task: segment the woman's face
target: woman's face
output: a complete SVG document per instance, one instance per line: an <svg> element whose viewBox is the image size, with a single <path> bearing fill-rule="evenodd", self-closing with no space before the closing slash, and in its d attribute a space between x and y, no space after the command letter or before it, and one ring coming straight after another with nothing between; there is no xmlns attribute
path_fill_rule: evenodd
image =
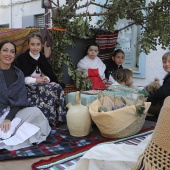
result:
<svg viewBox="0 0 170 170"><path fill-rule="evenodd" d="M119 66L123 64L125 57L123 53L119 52L114 56L113 55L112 60Z"/></svg>
<svg viewBox="0 0 170 170"><path fill-rule="evenodd" d="M99 51L98 47L96 46L90 46L87 52L88 57L92 59L93 59L98 55Z"/></svg>
<svg viewBox="0 0 170 170"><path fill-rule="evenodd" d="M42 44L39 38L37 37L32 37L34 38L30 38L29 44L30 52L34 55L35 55L39 54L42 48Z"/></svg>
<svg viewBox="0 0 170 170"><path fill-rule="evenodd" d="M162 63L163 61L163 68L166 72L170 73L170 56L165 59L163 59Z"/></svg>
<svg viewBox="0 0 170 170"><path fill-rule="evenodd" d="M10 68L12 62L14 61L15 57L15 48L13 44L9 43L5 43L2 47L0 51L0 68L2 69L6 69Z"/></svg>

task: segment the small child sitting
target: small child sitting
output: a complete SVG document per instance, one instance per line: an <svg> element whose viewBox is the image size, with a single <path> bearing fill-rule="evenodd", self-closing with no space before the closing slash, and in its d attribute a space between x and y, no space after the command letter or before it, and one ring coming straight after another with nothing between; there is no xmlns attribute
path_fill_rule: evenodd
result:
<svg viewBox="0 0 170 170"><path fill-rule="evenodd" d="M114 74L114 78L115 82L110 86L109 85L109 89L112 89L114 86L119 85L128 86L128 87L132 86L133 82L133 72L129 69L125 68L120 69L116 70Z"/></svg>
<svg viewBox="0 0 170 170"><path fill-rule="evenodd" d="M105 71L106 67L105 65L97 55L99 54L99 48L98 44L94 42L90 42L86 47L86 56L78 62L77 67L79 69L84 70L84 73L91 79L93 86L92 84L92 89L107 88L104 83L105 77Z"/></svg>

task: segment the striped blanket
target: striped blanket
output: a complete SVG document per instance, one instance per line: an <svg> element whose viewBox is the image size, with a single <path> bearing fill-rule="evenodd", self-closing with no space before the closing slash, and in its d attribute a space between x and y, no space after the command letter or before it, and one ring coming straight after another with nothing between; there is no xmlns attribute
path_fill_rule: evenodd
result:
<svg viewBox="0 0 170 170"><path fill-rule="evenodd" d="M5 41L3 40L8 40L14 42L12 43L16 44L17 48L17 52L16 56L17 56L27 50L28 48L27 38L29 34L34 33L40 33L40 29L38 28L1 28L0 31L0 42Z"/></svg>
<svg viewBox="0 0 170 170"><path fill-rule="evenodd" d="M96 44L97 42L100 48L100 52L99 55L98 55L101 60L109 59L112 55L117 44L118 32L118 31L113 32L115 33L101 33L100 35L100 33L96 35Z"/></svg>
<svg viewBox="0 0 170 170"><path fill-rule="evenodd" d="M93 147L95 145L90 145L88 146L84 146L86 147L76 150L76 151L65 154L60 155L55 157L51 157L50 159L46 160L40 160L40 161L33 164L32 167L33 170L41 170L45 169L50 168L50 170L65 170L70 166L74 165L84 154L87 150ZM153 133L153 130L149 130L138 134L125 138L111 141L111 142L106 142L108 143L120 144L123 143L130 145L137 145L149 135ZM103 143L101 143L101 145L105 143L107 143L105 142Z"/></svg>

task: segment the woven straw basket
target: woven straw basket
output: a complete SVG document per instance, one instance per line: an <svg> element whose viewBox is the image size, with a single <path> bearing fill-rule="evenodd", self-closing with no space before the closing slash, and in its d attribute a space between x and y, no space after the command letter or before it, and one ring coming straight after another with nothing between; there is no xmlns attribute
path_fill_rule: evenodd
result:
<svg viewBox="0 0 170 170"><path fill-rule="evenodd" d="M144 102L145 110L142 112L145 114L137 115L136 113L136 109L135 105L128 106L123 108L112 111L104 112L98 112L99 99L98 101L98 99L91 103L91 104L89 108L89 111L92 119L99 129L102 136L106 137L107 138L122 138L130 136L135 134L139 132L141 129L145 121L146 116L146 112L147 112L149 108L151 103L149 102Z"/></svg>

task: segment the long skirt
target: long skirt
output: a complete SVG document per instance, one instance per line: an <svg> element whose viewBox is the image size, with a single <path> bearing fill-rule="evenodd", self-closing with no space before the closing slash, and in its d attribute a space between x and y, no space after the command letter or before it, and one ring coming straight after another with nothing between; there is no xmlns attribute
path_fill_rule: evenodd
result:
<svg viewBox="0 0 170 170"><path fill-rule="evenodd" d="M44 114L48 120L50 124L50 125L54 126L59 122L65 122L66 120L66 98L64 94L64 92L60 84L54 83L36 83L34 84L26 85L28 93L28 98L30 105L31 106L35 106L39 108Z"/></svg>
<svg viewBox="0 0 170 170"><path fill-rule="evenodd" d="M33 144L38 144L42 142L43 141L45 141L51 130L51 127L50 127L47 119L39 108L35 107L26 107L18 112L15 117L11 122L11 128L8 130L10 131L12 127L13 129L13 124L12 124L15 120L15 123L18 122L13 130L12 136L6 139L0 139L0 149L15 150L31 146Z"/></svg>

